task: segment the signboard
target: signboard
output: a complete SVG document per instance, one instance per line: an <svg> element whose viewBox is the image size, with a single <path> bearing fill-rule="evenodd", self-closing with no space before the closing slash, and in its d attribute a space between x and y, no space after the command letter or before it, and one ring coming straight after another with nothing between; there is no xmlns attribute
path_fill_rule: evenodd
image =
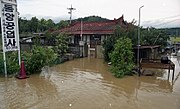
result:
<svg viewBox="0 0 180 109"><path fill-rule="evenodd" d="M7 77L6 59L6 57L5 52L9 51L13 51L18 50L19 66L21 61L20 57L20 53L19 38L18 22L17 9L17 4L16 0L0 0L0 4L1 8L0 10L1 20L2 38L3 46L3 51L4 67L5 77Z"/></svg>
<svg viewBox="0 0 180 109"><path fill-rule="evenodd" d="M10 2L6 3L5 1L8 1L13 2L13 0L4 0L1 4L2 9L1 16L1 21L2 33L4 49L5 52L9 51L13 51L18 50L17 32L17 20L16 5L12 4L8 3Z"/></svg>
<svg viewBox="0 0 180 109"><path fill-rule="evenodd" d="M17 3L16 0L2 0L2 2L6 3L15 4Z"/></svg>

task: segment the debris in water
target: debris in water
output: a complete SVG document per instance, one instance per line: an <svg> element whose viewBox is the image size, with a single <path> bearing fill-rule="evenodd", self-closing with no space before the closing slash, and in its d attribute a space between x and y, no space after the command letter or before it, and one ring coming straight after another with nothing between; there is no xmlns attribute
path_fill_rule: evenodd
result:
<svg viewBox="0 0 180 109"><path fill-rule="evenodd" d="M73 104L69 104L70 108L72 105Z"/></svg>

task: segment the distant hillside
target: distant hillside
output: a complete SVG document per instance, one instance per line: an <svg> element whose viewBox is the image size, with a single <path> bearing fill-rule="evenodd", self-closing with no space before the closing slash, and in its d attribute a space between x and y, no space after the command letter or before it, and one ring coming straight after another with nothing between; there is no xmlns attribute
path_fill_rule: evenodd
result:
<svg viewBox="0 0 180 109"><path fill-rule="evenodd" d="M180 37L180 27L176 27L178 28L165 28L161 29L166 31L168 35L173 36L179 37L178 36Z"/></svg>
<svg viewBox="0 0 180 109"><path fill-rule="evenodd" d="M109 19L104 18L97 16L87 16L89 17L79 18L71 21L73 22L82 21L80 20L88 22L95 21L108 21Z"/></svg>
<svg viewBox="0 0 180 109"><path fill-rule="evenodd" d="M169 35L176 36L180 36L180 27L176 28L170 28L166 29Z"/></svg>

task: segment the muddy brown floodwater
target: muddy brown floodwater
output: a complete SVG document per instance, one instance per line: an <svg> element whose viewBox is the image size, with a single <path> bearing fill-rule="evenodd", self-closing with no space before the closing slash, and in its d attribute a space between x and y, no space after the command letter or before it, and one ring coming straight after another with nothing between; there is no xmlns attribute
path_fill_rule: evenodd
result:
<svg viewBox="0 0 180 109"><path fill-rule="evenodd" d="M41 74L31 75L30 78L23 80L19 80L15 78L0 78L0 109L180 109L180 80L179 75L180 69L179 64L177 58L171 58L176 65L175 80L174 84L170 81L167 80L167 71L163 70L154 70L157 74L154 76L131 76L120 79L115 78L108 70L108 65L100 59L88 58L84 58L80 59L77 59L49 68L44 69Z"/></svg>

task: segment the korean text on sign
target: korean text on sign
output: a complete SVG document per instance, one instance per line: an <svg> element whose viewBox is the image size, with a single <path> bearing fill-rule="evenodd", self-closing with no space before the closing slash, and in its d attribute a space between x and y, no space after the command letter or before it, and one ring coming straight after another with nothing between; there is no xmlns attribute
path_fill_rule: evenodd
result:
<svg viewBox="0 0 180 109"><path fill-rule="evenodd" d="M3 3L2 6L3 7L2 12L2 21L3 31L4 43L5 51L13 51L18 49L17 43L16 24L16 18L15 13L16 15L16 9L14 5L10 4Z"/></svg>

